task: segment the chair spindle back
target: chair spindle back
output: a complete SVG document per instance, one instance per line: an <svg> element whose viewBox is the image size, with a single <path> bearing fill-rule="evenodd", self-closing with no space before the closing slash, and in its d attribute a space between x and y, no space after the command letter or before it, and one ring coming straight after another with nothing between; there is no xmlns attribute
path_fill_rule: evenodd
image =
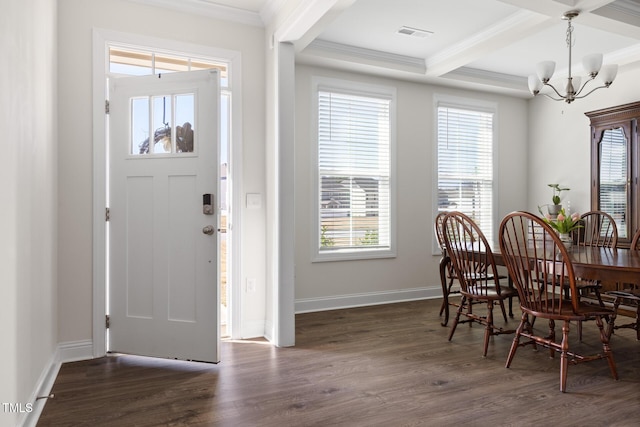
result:
<svg viewBox="0 0 640 427"><path fill-rule="evenodd" d="M517 289L522 309L534 313L543 313L547 315L567 315L577 311L579 299L576 289L574 271L567 250L554 230L541 219L535 215L525 212L515 212L506 216L501 223L499 231L499 240L500 248L510 275ZM563 303L563 289L568 286L570 291L571 304Z"/></svg>

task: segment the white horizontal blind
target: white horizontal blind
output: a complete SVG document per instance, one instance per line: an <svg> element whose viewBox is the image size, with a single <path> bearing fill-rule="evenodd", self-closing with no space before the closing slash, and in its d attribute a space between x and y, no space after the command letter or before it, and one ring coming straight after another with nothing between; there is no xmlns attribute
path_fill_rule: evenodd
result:
<svg viewBox="0 0 640 427"><path fill-rule="evenodd" d="M626 238L629 236L627 219L628 211L628 201L629 199L627 183L628 170L627 147L627 142L622 128L617 128L612 130L608 130L603 133L603 137L600 144L600 189L599 200L600 210L607 212L613 217L617 225L619 238Z"/></svg>
<svg viewBox="0 0 640 427"><path fill-rule="evenodd" d="M318 228L320 253L347 251L353 252L376 249L390 249L390 99L319 89L318 94L318 147L319 221Z"/></svg>
<svg viewBox="0 0 640 427"><path fill-rule="evenodd" d="M439 105L437 109L437 150L438 168L437 173L438 197L438 211L460 211L471 217L479 226L489 241L493 240L493 113Z"/></svg>

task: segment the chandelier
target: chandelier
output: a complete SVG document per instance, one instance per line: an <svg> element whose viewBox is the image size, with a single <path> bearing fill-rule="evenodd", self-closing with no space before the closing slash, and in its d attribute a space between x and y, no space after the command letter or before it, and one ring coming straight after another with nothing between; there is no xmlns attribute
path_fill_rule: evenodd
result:
<svg viewBox="0 0 640 427"><path fill-rule="evenodd" d="M614 80L617 74L618 65L610 65L602 66L603 54L594 54L588 55L583 58L583 66L588 75L587 79L581 87L581 78L572 76L572 56L573 32L572 19L579 15L579 11L573 10L565 13L561 19L568 20L568 27L566 33L566 41L569 52L568 73L564 95L549 82L554 73L556 64L552 61L543 61L536 66L537 75L530 75L528 79L529 89L534 96L538 95L543 86L549 86L558 97L543 93L542 94L554 100L570 103L577 99L584 98L596 90L602 88L608 88ZM599 74L604 82L602 86L595 87L586 93L581 95L581 94L589 82L595 79Z"/></svg>

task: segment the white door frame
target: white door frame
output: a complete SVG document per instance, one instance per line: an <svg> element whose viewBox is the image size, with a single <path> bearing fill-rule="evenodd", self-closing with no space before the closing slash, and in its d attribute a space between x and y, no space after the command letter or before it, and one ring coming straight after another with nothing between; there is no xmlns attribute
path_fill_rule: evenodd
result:
<svg viewBox="0 0 640 427"><path fill-rule="evenodd" d="M208 57L221 58L229 62L232 71L230 83L233 96L232 105L232 139L229 149L229 156L231 167L232 196L231 215L233 221L229 230L228 238L232 239L231 264L228 268L235 283L231 287L229 298L232 317L228 326L231 338L236 339L240 337L242 328L241 319L241 288L238 281L241 276L241 260L240 251L242 214L242 129L241 56L240 52L134 34L98 29L93 29L93 210L93 300L92 305L93 318L92 337L94 358L106 355L106 330L105 326L106 306L106 215L107 156L105 111L105 101L107 92L106 75L108 56L106 52L108 44L115 43L128 44L134 46L144 46L155 51L173 51Z"/></svg>

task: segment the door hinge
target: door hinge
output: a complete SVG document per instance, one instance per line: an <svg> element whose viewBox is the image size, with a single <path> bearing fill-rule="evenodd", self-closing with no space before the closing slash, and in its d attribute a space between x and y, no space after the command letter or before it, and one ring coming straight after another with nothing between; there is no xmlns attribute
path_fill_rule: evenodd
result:
<svg viewBox="0 0 640 427"><path fill-rule="evenodd" d="M110 328L110 317L111 316L107 315L105 317L105 328L108 329Z"/></svg>
<svg viewBox="0 0 640 427"><path fill-rule="evenodd" d="M105 100L105 113L108 114L110 113L110 104L109 100Z"/></svg>
<svg viewBox="0 0 640 427"><path fill-rule="evenodd" d="M108 208L105 208L105 221L108 222L110 221L110 208L106 207Z"/></svg>

